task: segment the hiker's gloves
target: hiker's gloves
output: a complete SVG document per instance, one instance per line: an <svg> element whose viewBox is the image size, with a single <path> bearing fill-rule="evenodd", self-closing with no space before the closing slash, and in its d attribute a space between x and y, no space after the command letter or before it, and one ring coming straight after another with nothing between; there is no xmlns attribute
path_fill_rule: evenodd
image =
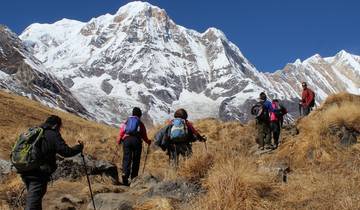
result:
<svg viewBox="0 0 360 210"><path fill-rule="evenodd" d="M84 144L82 141L78 141L79 144L77 146L80 151L83 151L84 145Z"/></svg>
<svg viewBox="0 0 360 210"><path fill-rule="evenodd" d="M201 136L199 135L198 139L199 137L199 141L204 142L208 141L207 140L207 137L205 135Z"/></svg>

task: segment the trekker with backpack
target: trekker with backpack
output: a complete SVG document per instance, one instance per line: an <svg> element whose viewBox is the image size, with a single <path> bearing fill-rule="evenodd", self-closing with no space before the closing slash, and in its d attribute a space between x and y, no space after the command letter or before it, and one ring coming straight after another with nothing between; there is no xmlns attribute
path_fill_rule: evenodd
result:
<svg viewBox="0 0 360 210"><path fill-rule="evenodd" d="M83 148L83 143L79 141L79 144L73 147L69 147L62 138L60 132L62 125L62 121L60 117L53 115L48 118L44 124L39 127L31 128L28 132L21 134L13 148L11 155L11 161L20 174L27 190L26 205L25 210L42 210L42 199L47 190L47 185L50 180L51 174L57 169L56 160L56 153L64 157L72 157L82 152ZM25 148L31 148L28 150Z"/></svg>
<svg viewBox="0 0 360 210"><path fill-rule="evenodd" d="M130 186L129 180L129 176L133 179L138 176L140 164L142 149L142 140L144 140L149 146L151 143L147 136L147 132L145 126L141 120L142 112L140 108L134 107L132 112L132 116L129 117L126 122L120 125L120 132L117 141L118 144L123 143L123 161L122 165L123 169L123 176L122 174L123 185Z"/></svg>
<svg viewBox="0 0 360 210"><path fill-rule="evenodd" d="M252 107L251 112L254 115L256 115L256 123L257 135L256 139L260 149L262 150L267 149L273 149L273 147L271 144L271 137L270 118L270 114L273 110L272 108L272 104L267 98L266 94L262 91L259 96L259 102L258 102Z"/></svg>
<svg viewBox="0 0 360 210"><path fill-rule="evenodd" d="M200 135L198 131L194 127L191 122L187 121L188 115L185 109L178 109L174 114L174 119L169 122L167 126L161 129L157 134L155 138L157 139L157 145L161 147L165 151L166 149L169 156L170 163L173 163L176 168L178 166L179 154L186 158L192 156L192 142L195 142L197 140L204 142L207 141L205 137Z"/></svg>
<svg viewBox="0 0 360 210"><path fill-rule="evenodd" d="M315 105L315 95L314 91L307 87L307 83L306 82L302 82L302 86L303 88L301 104L302 106L302 114L303 116L307 116L312 110Z"/></svg>
<svg viewBox="0 0 360 210"><path fill-rule="evenodd" d="M273 111L271 112L270 113L270 126L272 135L274 142L274 149L278 149L277 148L279 144L279 140L281 129L283 122L283 118L286 113L287 115L287 111L285 107L280 104L278 99L274 99L272 102L272 107Z"/></svg>

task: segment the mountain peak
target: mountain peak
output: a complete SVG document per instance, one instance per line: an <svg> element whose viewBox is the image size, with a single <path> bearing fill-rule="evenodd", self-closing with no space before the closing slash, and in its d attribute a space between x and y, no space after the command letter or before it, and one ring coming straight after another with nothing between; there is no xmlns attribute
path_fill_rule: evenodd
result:
<svg viewBox="0 0 360 210"><path fill-rule="evenodd" d="M316 54L312 56L305 60L303 61L306 62L317 62L322 59L323 59L320 54Z"/></svg>
<svg viewBox="0 0 360 210"><path fill-rule="evenodd" d="M125 13L127 13L130 15L135 15L140 13L146 10L152 9L159 10L164 10L147 2L137 1L133 1L119 8L119 9L116 13L117 15Z"/></svg>
<svg viewBox="0 0 360 210"><path fill-rule="evenodd" d="M347 60L352 57L352 55L346 51L344 50L342 50L338 52L335 57L339 59L346 59Z"/></svg>

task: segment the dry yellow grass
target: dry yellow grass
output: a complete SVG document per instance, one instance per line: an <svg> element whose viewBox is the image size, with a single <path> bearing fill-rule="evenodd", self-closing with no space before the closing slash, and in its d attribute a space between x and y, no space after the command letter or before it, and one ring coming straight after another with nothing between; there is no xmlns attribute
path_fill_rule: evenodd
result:
<svg viewBox="0 0 360 210"><path fill-rule="evenodd" d="M200 184L207 192L194 199L192 203L183 207L183 209L354 209L360 209L360 146L357 144L346 147L340 145L338 136L332 134L333 129L344 127L360 132L360 96L342 93L330 97L316 110L296 123L300 133L294 136L284 132L283 137L286 141L281 145L279 149L270 154L255 155L252 150L256 147L254 122L244 125L237 122L223 122L213 119L206 119L195 122L195 127L208 137L207 152L203 143L197 142L193 144L194 155L189 159L180 161L180 169L175 171L169 167L167 154L159 149L151 148L146 167L146 172L167 179L182 179ZM72 145L79 137L87 142L86 152L94 154L99 158L110 160L114 158L115 162L120 163L122 148L115 146L115 138L117 134L117 129L98 124L61 112L46 108L24 98L11 95L0 92L0 111L2 118L0 125L2 146L0 151L0 155L7 155L15 138L21 130L40 123L50 114L56 113L64 119L63 137ZM160 201L150 200L142 205L135 208L139 209L175 209L180 207L172 201L161 198L156 198ZM282 183L278 178L276 167L282 164L288 165L292 171L288 175L288 183ZM0 191L14 189L20 187L19 180L14 175L6 180L6 185L0 185ZM61 181L56 184L56 190L50 189L47 199L65 192L69 182ZM78 185L83 187L82 194L86 191L86 184L83 179ZM149 131L151 138L161 125ZM91 182L99 182L96 178Z"/></svg>

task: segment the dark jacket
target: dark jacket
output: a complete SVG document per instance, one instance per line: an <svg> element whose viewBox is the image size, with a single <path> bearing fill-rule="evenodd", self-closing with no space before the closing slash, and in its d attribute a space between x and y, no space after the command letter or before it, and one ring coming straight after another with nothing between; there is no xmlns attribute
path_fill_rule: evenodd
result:
<svg viewBox="0 0 360 210"><path fill-rule="evenodd" d="M44 163L40 166L40 170L33 171L24 173L23 175L35 175L39 174L47 176L51 176L52 173L57 169L56 160L56 153L64 157L70 157L74 156L78 154L82 151L82 145L77 145L73 147L69 147L65 142L61 136L60 132L56 130L50 128L46 123L41 126L44 130L44 137L42 140L41 150L43 158Z"/></svg>

